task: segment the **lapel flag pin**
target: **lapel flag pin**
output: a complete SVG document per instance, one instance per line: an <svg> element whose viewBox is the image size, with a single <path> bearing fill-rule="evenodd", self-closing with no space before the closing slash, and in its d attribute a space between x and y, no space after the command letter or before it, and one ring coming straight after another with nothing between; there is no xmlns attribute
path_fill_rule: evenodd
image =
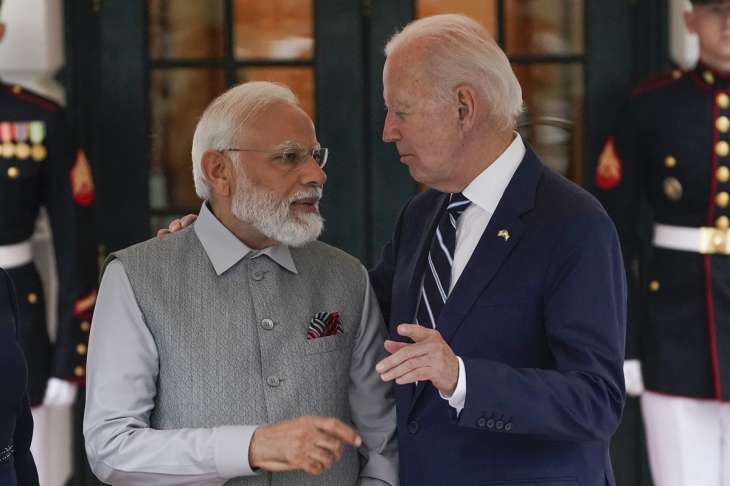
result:
<svg viewBox="0 0 730 486"><path fill-rule="evenodd" d="M510 234L508 230L504 229L503 229L498 232L498 237L500 237L504 239L504 241L508 241L510 237Z"/></svg>

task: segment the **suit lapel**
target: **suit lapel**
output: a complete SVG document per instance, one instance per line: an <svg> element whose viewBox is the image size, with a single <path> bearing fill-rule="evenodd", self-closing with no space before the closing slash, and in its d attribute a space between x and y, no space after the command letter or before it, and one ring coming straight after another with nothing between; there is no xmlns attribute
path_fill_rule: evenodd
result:
<svg viewBox="0 0 730 486"><path fill-rule="evenodd" d="M472 306L489 285L506 259L519 242L526 228L521 216L534 207L535 193L543 166L529 145L526 144L526 154L504 193L478 244L444 306L438 321L437 328L446 342L450 343ZM411 401L411 410L428 382L419 382Z"/></svg>

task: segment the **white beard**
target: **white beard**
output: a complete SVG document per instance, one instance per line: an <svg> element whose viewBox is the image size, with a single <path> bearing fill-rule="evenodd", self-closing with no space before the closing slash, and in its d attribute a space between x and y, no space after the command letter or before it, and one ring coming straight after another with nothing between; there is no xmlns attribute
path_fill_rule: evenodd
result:
<svg viewBox="0 0 730 486"><path fill-rule="evenodd" d="M273 194L258 187L250 181L241 168L237 168L237 189L232 198L231 209L233 215L242 222L250 224L265 236L273 240L292 247L301 246L317 239L323 231L324 225L324 220L318 212L313 213L293 214L291 204L296 201L308 198L315 198L320 199L322 195L322 187L317 187L297 192L283 201L277 200Z"/></svg>

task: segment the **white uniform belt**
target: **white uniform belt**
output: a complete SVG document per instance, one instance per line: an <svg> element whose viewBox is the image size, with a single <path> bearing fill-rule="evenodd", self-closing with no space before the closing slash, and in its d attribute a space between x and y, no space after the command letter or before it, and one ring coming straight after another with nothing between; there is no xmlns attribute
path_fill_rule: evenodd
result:
<svg viewBox="0 0 730 486"><path fill-rule="evenodd" d="M30 263L33 257L31 242L29 240L23 242L10 245L0 245L0 267L7 268L18 267Z"/></svg>
<svg viewBox="0 0 730 486"><path fill-rule="evenodd" d="M725 230L712 227L687 227L659 224L655 224L654 229L653 246L661 248L693 252L703 254L721 254L730 255L730 230L726 229Z"/></svg>

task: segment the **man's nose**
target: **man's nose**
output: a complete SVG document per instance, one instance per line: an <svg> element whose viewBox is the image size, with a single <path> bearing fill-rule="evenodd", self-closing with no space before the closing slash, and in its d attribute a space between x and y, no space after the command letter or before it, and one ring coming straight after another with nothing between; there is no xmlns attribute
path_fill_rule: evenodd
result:
<svg viewBox="0 0 730 486"><path fill-rule="evenodd" d="M300 171L301 182L306 185L312 185L323 186L327 179L326 173L324 171L318 164L313 157L309 157Z"/></svg>
<svg viewBox="0 0 730 486"><path fill-rule="evenodd" d="M395 142L400 139L400 134L393 119L393 114L389 110L386 115L382 136L382 140L387 143Z"/></svg>

